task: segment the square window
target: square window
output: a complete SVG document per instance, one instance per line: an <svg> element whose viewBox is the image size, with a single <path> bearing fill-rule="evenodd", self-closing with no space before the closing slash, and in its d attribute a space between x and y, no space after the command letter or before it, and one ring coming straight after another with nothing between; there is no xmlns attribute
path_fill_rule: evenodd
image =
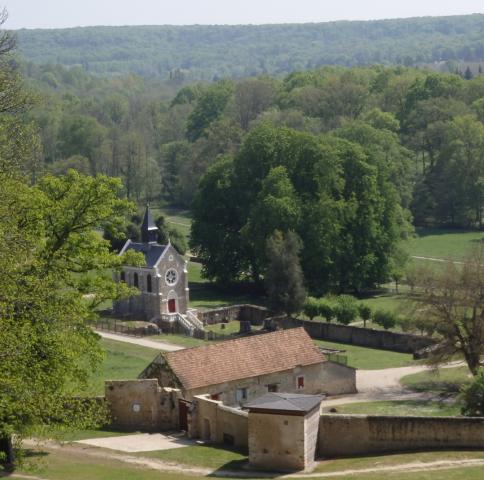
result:
<svg viewBox="0 0 484 480"><path fill-rule="evenodd" d="M247 388L237 388L236 393L236 401L239 402L247 400L248 395Z"/></svg>
<svg viewBox="0 0 484 480"><path fill-rule="evenodd" d="M298 376L297 379L297 389L303 389L304 387L304 376Z"/></svg>
<svg viewBox="0 0 484 480"><path fill-rule="evenodd" d="M267 386L268 392L278 392L278 385L276 384L270 384Z"/></svg>

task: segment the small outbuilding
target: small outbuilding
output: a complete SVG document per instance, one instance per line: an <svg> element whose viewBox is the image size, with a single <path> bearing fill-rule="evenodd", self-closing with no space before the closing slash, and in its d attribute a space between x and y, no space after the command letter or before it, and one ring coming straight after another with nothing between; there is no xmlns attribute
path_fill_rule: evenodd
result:
<svg viewBox="0 0 484 480"><path fill-rule="evenodd" d="M249 462L254 468L275 471L288 471L310 469L314 466L318 435L320 412L320 405L323 398L321 395L311 395L284 393L269 393L245 405L248 412L248 432Z"/></svg>

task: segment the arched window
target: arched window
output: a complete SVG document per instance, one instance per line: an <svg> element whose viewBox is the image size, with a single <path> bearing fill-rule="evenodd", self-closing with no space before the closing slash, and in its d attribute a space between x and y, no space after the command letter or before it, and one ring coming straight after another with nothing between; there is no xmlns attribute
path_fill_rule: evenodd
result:
<svg viewBox="0 0 484 480"><path fill-rule="evenodd" d="M150 274L148 274L147 277L147 291L151 293L152 291L152 278Z"/></svg>
<svg viewBox="0 0 484 480"><path fill-rule="evenodd" d="M124 271L122 271L120 275L120 279L122 282L126 282L126 276Z"/></svg>
<svg viewBox="0 0 484 480"><path fill-rule="evenodd" d="M140 288L139 287L139 278L137 273L135 271L134 276L134 287Z"/></svg>

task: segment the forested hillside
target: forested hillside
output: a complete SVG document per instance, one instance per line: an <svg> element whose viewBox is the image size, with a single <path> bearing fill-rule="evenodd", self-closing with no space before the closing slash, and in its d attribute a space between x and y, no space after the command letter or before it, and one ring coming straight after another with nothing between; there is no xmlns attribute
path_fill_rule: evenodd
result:
<svg viewBox="0 0 484 480"><path fill-rule="evenodd" d="M70 66L81 65L88 71L105 75L134 73L142 76L168 78L180 82L187 80L211 80L215 78L230 77L236 78L266 74L279 76L298 70L314 68L324 65L339 65L346 66L380 64L412 66L437 62L484 62L484 15L418 18L359 22L342 21L326 23L249 26L148 26L92 27L44 30L17 30L19 50L25 58L38 64L47 63Z"/></svg>
<svg viewBox="0 0 484 480"><path fill-rule="evenodd" d="M462 76L402 67L330 67L293 73L282 79L266 76L185 86L177 91L172 86L135 77L98 78L78 69L27 65L31 88L44 100L29 114L40 133L41 144L36 159L27 169L34 181L46 171L63 174L70 167L89 174L104 173L122 178L126 196L138 202L166 202L193 210L192 248L205 262L205 272L210 278L229 281L249 276L258 281L267 267L266 241L275 230L296 232L304 244L301 257L306 282L312 292L363 289L398 276L405 259L399 245L415 225L481 228L484 193L484 74Z"/></svg>

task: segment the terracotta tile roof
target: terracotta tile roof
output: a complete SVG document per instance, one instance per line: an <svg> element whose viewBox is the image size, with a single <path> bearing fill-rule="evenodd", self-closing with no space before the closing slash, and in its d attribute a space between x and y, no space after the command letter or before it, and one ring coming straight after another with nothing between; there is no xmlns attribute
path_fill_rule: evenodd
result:
<svg viewBox="0 0 484 480"><path fill-rule="evenodd" d="M303 328L296 328L256 335L222 342L214 344L165 353L164 356L170 367L183 386L187 390L248 378L269 374L276 372L292 369L296 367L320 363L326 361L326 357L313 343L310 337Z"/></svg>

